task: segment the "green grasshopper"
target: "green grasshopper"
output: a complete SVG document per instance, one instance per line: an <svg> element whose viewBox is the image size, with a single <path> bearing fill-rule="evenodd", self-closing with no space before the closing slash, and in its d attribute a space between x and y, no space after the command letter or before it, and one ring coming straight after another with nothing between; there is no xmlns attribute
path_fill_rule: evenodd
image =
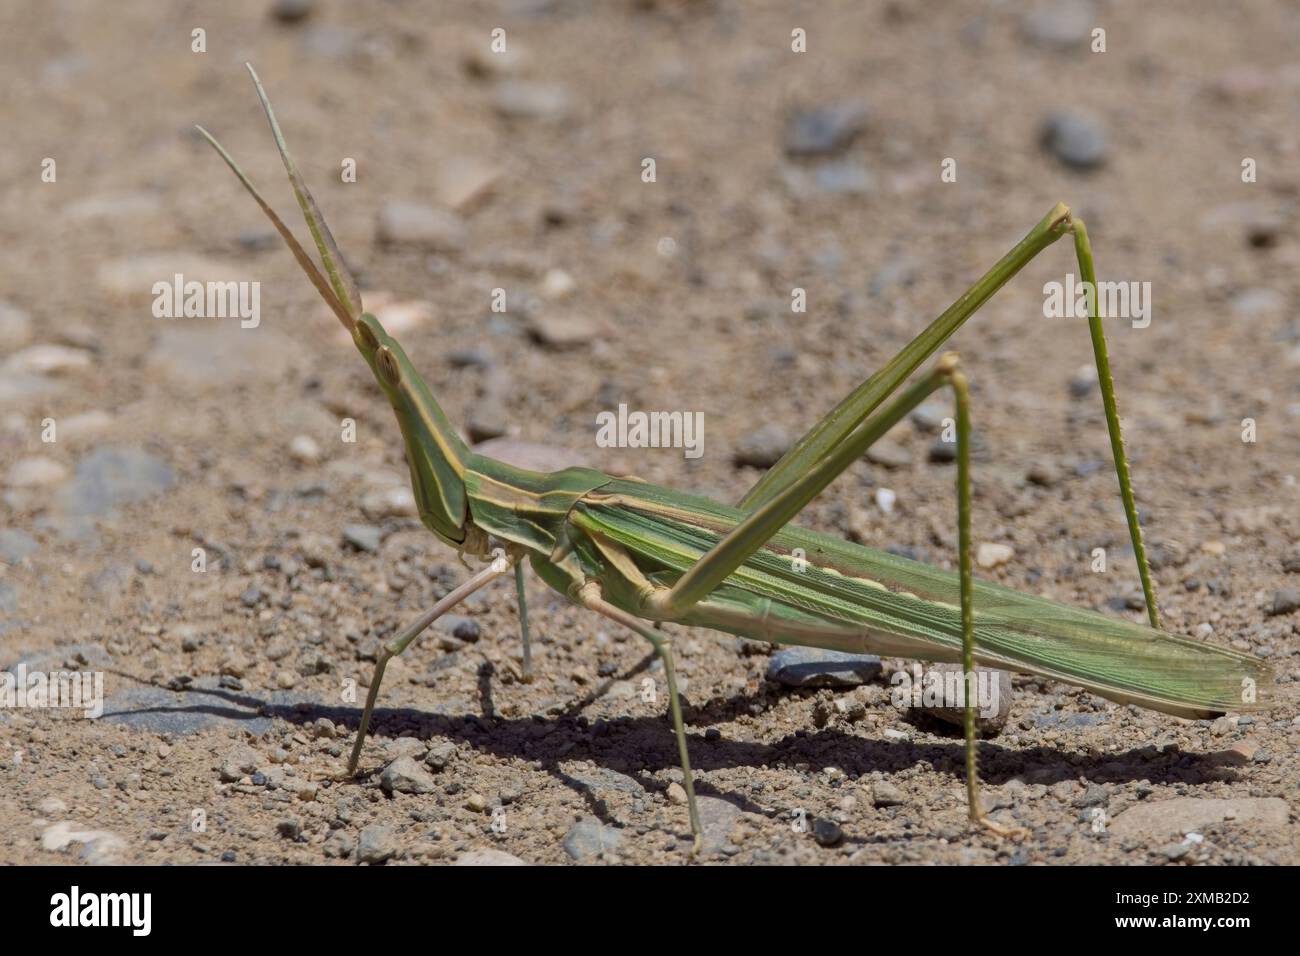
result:
<svg viewBox="0 0 1300 956"><path fill-rule="evenodd" d="M265 92L250 64L249 68L286 172L323 263L322 272L220 144L198 127L270 219L319 293L350 334L397 416L421 522L447 547L490 562L382 646L347 767L354 776L386 665L438 617L493 580L513 572L519 601L525 678L531 677L523 562L558 593L646 638L662 660L696 849L701 829L666 623L703 627L760 640L929 661L960 662L965 674L965 772L969 820L1003 834L1013 833L985 816L978 797L973 689L975 663L1068 682L1115 701L1193 719L1266 708L1274 701L1270 669L1252 656L1162 631L1135 505L1100 318L1092 302L1089 324L1117 477L1146 602L1150 627L973 580L971 549L970 413L967 382L956 353L946 353L924 374L895 396L906 381L970 316L1031 259L1063 235L1072 235L1082 278L1096 285L1095 269L1085 224L1060 203L955 303L816 425L734 506L578 466L547 474L529 471L477 454L464 443L401 347L363 307L357 286L289 152ZM788 524L876 441L941 387L954 395L957 454L958 574Z"/></svg>

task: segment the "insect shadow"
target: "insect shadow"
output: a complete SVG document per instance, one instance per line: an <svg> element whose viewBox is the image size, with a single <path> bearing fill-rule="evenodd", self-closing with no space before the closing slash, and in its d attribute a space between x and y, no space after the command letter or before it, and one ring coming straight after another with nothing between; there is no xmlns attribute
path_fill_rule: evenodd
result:
<svg viewBox="0 0 1300 956"><path fill-rule="evenodd" d="M580 712L601 695L608 682L546 714L507 717L497 713L492 696L494 669L487 663L478 670L481 713L453 713L401 707L377 708L372 728L383 737L411 736L424 741L442 737L499 758L527 760L582 796L593 815L605 823L619 825L602 795L611 791L664 792L670 784L659 771L679 768L675 742L660 713L591 719ZM851 781L878 773L891 776L924 764L956 783L963 779L965 750L962 741L894 741L855 734L838 727L797 731L772 742L690 736L691 761L702 772L762 766L805 773L837 768ZM986 739L980 749L981 774L990 784L1001 785L1014 778L1048 786L1063 781L1197 785L1213 781L1231 782L1239 778L1219 757L1148 745L1102 755L1082 755L1044 746L1016 750ZM133 714L196 713L236 722L278 718L304 727L324 718L354 730L360 720L360 707L328 705L309 700L291 701L278 692L266 698L247 692L190 686L177 694L178 706L139 707ZM781 795L763 787L747 793L705 780L699 781L701 794L726 800L744 812L774 817L790 811ZM762 690L720 696L686 710L688 725L714 724L722 714L747 713L768 694ZM625 679L649 668L654 654L612 679ZM380 765L363 766L356 780L373 784ZM567 771L564 764L594 763L595 773ZM195 703L195 694L211 702Z"/></svg>

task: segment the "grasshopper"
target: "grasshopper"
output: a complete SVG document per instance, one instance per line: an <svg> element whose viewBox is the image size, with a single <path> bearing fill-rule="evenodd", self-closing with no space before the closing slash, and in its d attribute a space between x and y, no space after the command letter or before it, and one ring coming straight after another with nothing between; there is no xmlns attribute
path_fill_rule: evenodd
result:
<svg viewBox="0 0 1300 956"><path fill-rule="evenodd" d="M539 474L473 452L461 438L398 342L363 307L358 289L290 153L263 87L250 64L251 75L285 169L321 259L324 274L218 141L198 127L269 218L318 292L345 327L393 409L401 431L420 519L433 535L460 554L489 562L389 640L380 651L346 772L354 776L386 666L438 617L490 582L513 572L519 603L526 680L531 674L523 562L556 592L647 639L662 661L695 847L701 846L701 830L667 623L706 628L766 641L937 662L960 662L965 675L965 778L969 820L1006 836L1018 833L986 817L979 800L975 734L974 669L977 663L1073 684L1112 700L1190 719L1267 708L1276 696L1269 667L1253 656L1163 631L1132 490L1101 320L1092 301L1089 325L1117 478L1145 598L1149 627L973 579L971 550L970 405L967 381L957 354L946 353L910 385L906 381L980 307L1035 256L1064 235L1072 236L1082 277L1097 286L1086 225L1060 202L958 300L804 435L735 506L578 466ZM789 522L874 443L934 392L947 387L955 397L958 573L795 527Z"/></svg>

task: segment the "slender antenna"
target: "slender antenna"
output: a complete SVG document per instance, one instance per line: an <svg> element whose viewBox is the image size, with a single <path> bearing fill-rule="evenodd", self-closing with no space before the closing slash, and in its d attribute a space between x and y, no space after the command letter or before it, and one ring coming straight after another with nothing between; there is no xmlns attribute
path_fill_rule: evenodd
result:
<svg viewBox="0 0 1300 956"><path fill-rule="evenodd" d="M246 64L254 83L276 142L278 150L300 207L320 253L325 269L338 300L345 305L353 322L360 318L362 311L361 298L353 277L347 269L330 230L288 151L286 144L268 98L252 65Z"/></svg>
<svg viewBox="0 0 1300 956"><path fill-rule="evenodd" d="M301 267L322 297L351 334L355 320L351 317L313 261L282 220L264 199L239 166L215 138L203 126L195 126L198 131L218 153L259 205L289 247Z"/></svg>

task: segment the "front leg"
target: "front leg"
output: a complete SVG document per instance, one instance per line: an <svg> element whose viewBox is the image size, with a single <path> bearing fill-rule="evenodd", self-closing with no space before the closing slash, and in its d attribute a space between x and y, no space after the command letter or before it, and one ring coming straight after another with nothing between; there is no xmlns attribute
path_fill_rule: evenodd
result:
<svg viewBox="0 0 1300 956"><path fill-rule="evenodd" d="M413 621L396 636L382 646L370 684L365 705L347 768L348 777L354 775L377 698L379 688L388 660L406 649L413 640L438 618L476 591L497 578L509 572L514 561L498 550L489 566L481 570L446 595L431 608Z"/></svg>

